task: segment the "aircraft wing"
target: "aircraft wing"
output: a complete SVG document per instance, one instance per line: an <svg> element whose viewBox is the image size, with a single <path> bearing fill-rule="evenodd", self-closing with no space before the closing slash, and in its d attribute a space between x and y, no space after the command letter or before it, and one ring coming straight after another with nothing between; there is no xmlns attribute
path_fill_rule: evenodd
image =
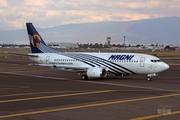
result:
<svg viewBox="0 0 180 120"><path fill-rule="evenodd" d="M82 67L74 67L70 66L72 67L66 66L57 66L56 68L60 70L68 71L77 72L86 72L88 68Z"/></svg>
<svg viewBox="0 0 180 120"><path fill-rule="evenodd" d="M18 55L30 57L38 57L38 55L34 55L26 54L15 53L11 52L4 52L6 53L16 55Z"/></svg>
<svg viewBox="0 0 180 120"><path fill-rule="evenodd" d="M87 71L88 68L86 67L81 67L67 66L61 66L50 64L37 64L35 65L44 66L50 66L48 67L56 68L60 70L67 71L81 72L83 72Z"/></svg>

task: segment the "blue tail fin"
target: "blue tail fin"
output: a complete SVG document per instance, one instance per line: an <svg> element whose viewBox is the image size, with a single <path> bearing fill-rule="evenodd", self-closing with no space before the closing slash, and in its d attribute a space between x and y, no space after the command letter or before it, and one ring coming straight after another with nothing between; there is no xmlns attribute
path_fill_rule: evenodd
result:
<svg viewBox="0 0 180 120"><path fill-rule="evenodd" d="M30 45L32 53L59 53L60 51L54 49L49 47L49 45L48 47L42 38L39 34L34 27L32 23L26 23L27 30L30 42Z"/></svg>

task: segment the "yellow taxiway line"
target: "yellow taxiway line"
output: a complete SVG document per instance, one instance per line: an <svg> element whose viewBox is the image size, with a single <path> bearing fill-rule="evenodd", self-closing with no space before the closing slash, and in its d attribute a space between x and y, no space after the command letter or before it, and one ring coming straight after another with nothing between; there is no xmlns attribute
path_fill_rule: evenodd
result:
<svg viewBox="0 0 180 120"><path fill-rule="evenodd" d="M25 98L15 99L5 100L1 100L0 103L7 103L12 102L27 101L32 100L47 99L52 98L65 97L72 96L85 95L94 94L105 93L110 92L114 92L117 90L100 90L102 91L98 91L84 92L77 93L65 94L56 95L48 96L37 97Z"/></svg>
<svg viewBox="0 0 180 120"><path fill-rule="evenodd" d="M0 95L0 98L7 97L22 96L33 95L44 94L48 94L53 93L51 94L60 93L58 94L62 93L75 92L73 93L78 92L89 92L93 90L82 90L80 91L59 91L45 92L37 92L27 93L13 94L8 94ZM114 91L121 92L152 92L152 90L116 90Z"/></svg>
<svg viewBox="0 0 180 120"><path fill-rule="evenodd" d="M79 109L93 107L95 107L109 105L118 104L130 102L140 101L147 100L156 99L170 97L176 96L180 96L180 94L167 94L169 95L155 96L140 98L138 98L126 100L113 101L109 102L96 103L92 104L88 104L76 106L73 106L61 108L50 109L46 110L42 110L30 112L18 113L14 114L4 115L0 116L0 119L14 117L29 115L39 114L46 113L55 112L68 110Z"/></svg>
<svg viewBox="0 0 180 120"><path fill-rule="evenodd" d="M44 94L53 94L58 93L58 94L62 93L75 92L84 92L82 91L55 91L51 92L38 92L26 93L14 94L10 94L0 95L0 98L7 97L21 96L33 95ZM90 90L89 89L89 91L90 91Z"/></svg>

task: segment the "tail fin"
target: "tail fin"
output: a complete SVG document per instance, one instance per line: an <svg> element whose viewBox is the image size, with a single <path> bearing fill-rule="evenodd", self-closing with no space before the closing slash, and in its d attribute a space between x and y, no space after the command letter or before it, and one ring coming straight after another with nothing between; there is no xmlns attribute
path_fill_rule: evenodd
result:
<svg viewBox="0 0 180 120"><path fill-rule="evenodd" d="M49 45L48 47L42 38L39 34L34 27L32 23L26 23L27 30L30 42L30 45L32 53L59 53L60 51L54 49L49 47Z"/></svg>

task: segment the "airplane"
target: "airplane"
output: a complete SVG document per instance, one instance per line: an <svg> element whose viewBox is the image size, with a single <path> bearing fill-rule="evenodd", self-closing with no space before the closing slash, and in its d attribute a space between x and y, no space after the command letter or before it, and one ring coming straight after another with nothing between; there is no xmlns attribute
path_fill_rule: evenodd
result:
<svg viewBox="0 0 180 120"><path fill-rule="evenodd" d="M29 37L31 52L33 52L27 55L25 55L29 57L29 59L37 63L37 65L42 66L46 66L59 69L60 70L73 71L77 72L81 75L81 79L84 80L95 78L104 78L109 74L113 74L119 76L139 75L146 74L147 76L147 80L150 81L152 80L152 77L156 76L161 72L166 70L169 69L169 65L162 61L157 57L151 55L139 53L106 53L78 52L62 52L52 48L47 45L42 38L38 32L37 32L32 23L26 23L27 31Z"/></svg>

